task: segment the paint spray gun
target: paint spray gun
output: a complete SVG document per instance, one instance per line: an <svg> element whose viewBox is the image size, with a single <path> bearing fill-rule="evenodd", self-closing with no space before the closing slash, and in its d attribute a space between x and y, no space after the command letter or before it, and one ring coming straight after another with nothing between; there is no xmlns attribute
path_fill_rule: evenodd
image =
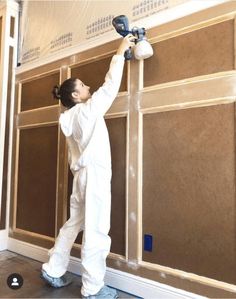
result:
<svg viewBox="0 0 236 299"><path fill-rule="evenodd" d="M145 36L146 32L145 28L143 28L133 27L130 31L129 29L129 25L127 16L123 15L119 15L112 20L112 24L118 33L124 37L130 33L134 36L138 38L135 41L134 54L135 58L139 60L148 58L153 55L153 51L152 47ZM127 50L126 49L125 56L124 54L126 60L128 60L132 59L132 52L131 48Z"/></svg>

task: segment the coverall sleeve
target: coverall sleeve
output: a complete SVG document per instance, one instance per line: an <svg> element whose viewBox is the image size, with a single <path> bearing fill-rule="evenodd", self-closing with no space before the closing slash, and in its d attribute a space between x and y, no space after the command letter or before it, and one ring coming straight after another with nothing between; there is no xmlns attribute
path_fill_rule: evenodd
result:
<svg viewBox="0 0 236 299"><path fill-rule="evenodd" d="M91 98L87 101L86 105L88 109L92 115L105 115L105 114L112 104L114 100L118 93L122 77L124 64L124 57L123 55L119 55L115 54L112 58L109 69L105 77L105 81L101 87L96 91L93 93Z"/></svg>

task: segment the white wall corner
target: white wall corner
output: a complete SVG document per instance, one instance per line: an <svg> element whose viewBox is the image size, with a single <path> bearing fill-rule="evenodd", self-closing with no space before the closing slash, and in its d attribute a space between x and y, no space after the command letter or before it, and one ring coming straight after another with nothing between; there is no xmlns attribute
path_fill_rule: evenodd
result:
<svg viewBox="0 0 236 299"><path fill-rule="evenodd" d="M2 55L0 61L0 210L1 212L2 198L3 168L4 164L4 155L6 155L5 148L5 138L6 118L8 94L8 85L9 77L8 79L9 63L9 48L10 46L14 48L13 57L13 73L12 78L11 93L9 94L11 103L10 118L10 125L8 145L8 170L7 174L8 178L7 188L6 209L6 214L5 218L6 224L6 230L0 230L0 250L4 250L7 249L8 232L9 222L10 191L11 185L10 186L11 172L10 173L11 165L11 161L12 157L11 153L13 128L14 110L14 87L15 83L14 68L16 66L17 54L18 21L19 5L16 0L8 0L0 2L0 17L2 17L2 24L1 47L0 51ZM15 18L14 38L10 37L11 16Z"/></svg>
<svg viewBox="0 0 236 299"><path fill-rule="evenodd" d="M5 230L0 230L0 251L7 250L8 248L8 232L5 228Z"/></svg>

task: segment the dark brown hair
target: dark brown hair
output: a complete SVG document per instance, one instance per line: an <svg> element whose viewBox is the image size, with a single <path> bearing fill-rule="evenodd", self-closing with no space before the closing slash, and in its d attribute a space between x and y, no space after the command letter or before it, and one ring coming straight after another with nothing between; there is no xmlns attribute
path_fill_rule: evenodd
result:
<svg viewBox="0 0 236 299"><path fill-rule="evenodd" d="M61 100L62 105L68 108L72 108L76 103L74 103L72 95L72 92L75 91L75 83L77 79L78 78L70 78L66 80L60 85L55 85L53 88L52 92L54 99Z"/></svg>

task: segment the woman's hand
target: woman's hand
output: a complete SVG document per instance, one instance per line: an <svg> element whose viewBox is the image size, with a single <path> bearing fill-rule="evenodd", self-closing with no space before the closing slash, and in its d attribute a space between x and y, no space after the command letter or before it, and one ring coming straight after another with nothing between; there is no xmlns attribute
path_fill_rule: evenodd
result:
<svg viewBox="0 0 236 299"><path fill-rule="evenodd" d="M135 46L135 40L138 38L132 35L133 34L128 34L128 35L124 37L118 49L116 54L119 55L124 55L125 51Z"/></svg>

